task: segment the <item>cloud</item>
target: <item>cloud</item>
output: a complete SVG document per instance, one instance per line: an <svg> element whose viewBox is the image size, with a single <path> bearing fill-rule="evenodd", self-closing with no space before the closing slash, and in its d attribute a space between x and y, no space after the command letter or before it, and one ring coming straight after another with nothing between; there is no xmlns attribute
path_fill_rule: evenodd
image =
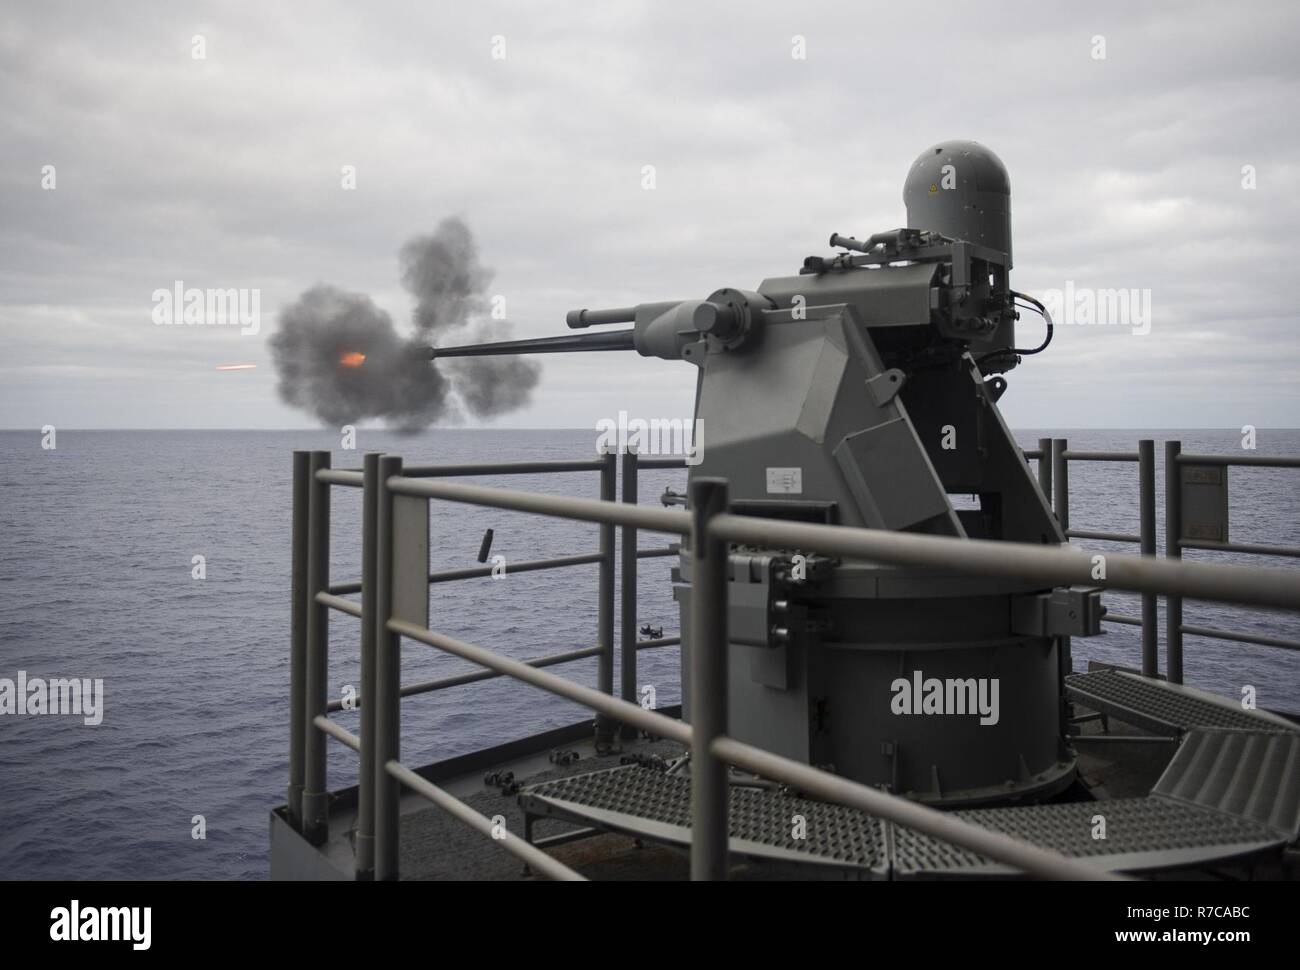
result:
<svg viewBox="0 0 1300 970"><path fill-rule="evenodd" d="M13 10L0 30L0 404L6 425L156 426L160 423L289 427L304 420L276 397L266 323L257 337L222 328L156 328L149 321L150 293L173 284L260 289L268 319L320 280L371 298L376 311L406 321L419 305L400 285L399 247L452 212L465 215L496 275L488 294L506 297L518 337L561 333L566 309L705 295L724 284L753 289L763 277L791 274L834 230L860 236L902 224L901 182L914 155L942 138L976 138L1000 153L1011 173L1018 288L1135 286L1152 290L1153 330L1147 338L1077 327L1012 374L1003 406L1013 424L1172 426L1233 424L1300 425L1294 367L1300 350L1284 243L1300 231L1296 126L1285 124L1300 99L1300 10L1285 1L1238 10L1214 2L1147 8L1108 2L1077 9L1011 2L970 21L962 4L937 4L922 18L903 5L754 3L738 8L665 3L441 6L318 4L310 14L239 1L202 12L143 3L107 7L54 3ZM613 354L548 356L531 404L507 418L514 426L585 426L620 409L667 417L689 413L694 372L687 366ZM260 371L207 378L212 364L255 361ZM41 190L41 166L56 166L57 189ZM657 189L641 189L642 166L655 165ZM793 36L806 38L807 60L790 58ZM1258 189L1241 188L1244 165L1255 166ZM206 60L191 58L193 35L205 36ZM341 187L342 166L355 166L356 189ZM1106 60L1091 57L1096 34L1106 36ZM493 37L505 37L505 60L492 59Z"/></svg>

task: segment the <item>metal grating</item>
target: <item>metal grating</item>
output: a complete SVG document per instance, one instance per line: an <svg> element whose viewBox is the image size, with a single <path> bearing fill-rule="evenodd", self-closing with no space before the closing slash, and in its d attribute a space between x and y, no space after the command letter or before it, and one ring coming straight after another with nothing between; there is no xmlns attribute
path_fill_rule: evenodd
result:
<svg viewBox="0 0 1300 970"><path fill-rule="evenodd" d="M1171 736L1196 728L1237 728L1256 731L1296 730L1295 725L1268 713L1247 711L1227 701L1196 690L1116 670L1099 670L1087 673L1071 674L1065 678L1067 692L1073 700L1142 728Z"/></svg>
<svg viewBox="0 0 1300 970"><path fill-rule="evenodd" d="M1254 732L1215 730L1194 730L1188 734L1152 791L1153 796L1175 800L1248 819L1281 833L1291 842L1300 836L1300 734L1289 732Z"/></svg>
<svg viewBox="0 0 1300 970"><path fill-rule="evenodd" d="M1281 844L1283 839L1275 832L1255 822L1181 802L1148 797L1099 801L1025 806L956 812L958 818L1076 858L1095 859L1100 867L1114 871L1136 871L1178 867L1229 858ZM1016 870L928 836L895 825L891 830L895 878L1006 876ZM1098 815L1105 821L1105 838L1094 838Z"/></svg>
<svg viewBox="0 0 1300 970"><path fill-rule="evenodd" d="M730 790L730 835L732 851L742 855L788 861L843 866L883 873L887 867L883 822L853 808L793 797L774 790L732 786ZM653 839L681 844L690 843L690 779L633 765L553 780L523 790L519 802L525 813L585 821ZM805 838L795 838L796 816L801 816Z"/></svg>
<svg viewBox="0 0 1300 970"><path fill-rule="evenodd" d="M953 813L966 821L1075 858L1091 859L1107 870L1132 872L1200 865L1276 848L1295 840L1300 832L1300 733L1201 729L1190 732L1149 797L969 810ZM900 878L970 878L1013 875L1016 870L960 848L847 807L789 796L775 790L733 786L730 792L730 834L732 851L739 855L853 868ZM550 816L683 845L690 843L690 780L684 775L671 775L634 765L560 778L525 789L519 799L525 814ZM805 838L795 838L796 815L803 818ZM1104 837L1099 837L1098 822L1104 818Z"/></svg>

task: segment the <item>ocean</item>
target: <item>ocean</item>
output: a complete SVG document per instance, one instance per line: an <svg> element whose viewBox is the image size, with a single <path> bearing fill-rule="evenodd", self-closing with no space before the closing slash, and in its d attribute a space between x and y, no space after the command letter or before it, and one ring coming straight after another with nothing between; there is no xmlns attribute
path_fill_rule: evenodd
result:
<svg viewBox="0 0 1300 970"><path fill-rule="evenodd" d="M577 457L592 454L594 431L441 430L410 436L361 430L354 451L342 451L336 432L60 431L55 450L44 450L37 431L0 432L0 676L103 678L103 723L89 727L76 717L0 715L0 873L21 878L266 878L268 811L284 799L287 770L291 450L333 448L335 467L358 467L362 451L389 451L413 463ZM432 627L521 659L595 644L596 565L510 576L508 597L483 594L490 578L433 587ZM408 699L403 705L403 760L415 766L582 719L588 712L525 685L498 679ZM484 529L495 530L494 551L514 560L596 551L596 526L435 502L431 529L434 568L473 565ZM1186 637L1186 682L1238 698L1243 683L1256 686L1260 707L1300 711L1300 655L1277 649ZM1231 470L1232 540L1300 547L1300 471L1242 468ZM1135 464L1071 465L1071 520L1074 528L1137 532L1137 469ZM1016 433L1025 448L1053 432L1081 450L1134 450L1140 436L1164 440L1179 437L1188 452L1238 453L1242 442L1237 431L1031 430ZM334 581L360 577L360 490L334 489L332 571ZM1297 617L1189 602L1184 622L1298 638ZM668 580L671 558L641 561L639 619L674 635L679 623ZM331 695L358 683L357 620L331 615ZM1112 624L1104 637L1075 641L1076 668L1093 659L1137 666L1138 630ZM642 652L640 684L653 684L661 706L679 701L676 648ZM473 480L545 492L597 496L595 473ZM467 669L464 663L416 643L403 650L403 681L412 682ZM330 742L330 788L356 782L356 755ZM641 499L653 503L666 487L683 488L684 471L642 471ZM1300 454L1300 431L1261 431L1257 454ZM1298 567L1295 560L1193 552L1187 558ZM594 658L552 669L594 685ZM1106 604L1116 611L1138 613L1133 597L1107 593ZM1136 551L1130 546L1085 542L1103 551ZM356 713L343 713L340 722L356 731ZM204 579L194 578L196 556L203 556ZM663 545L665 538L645 535L642 546ZM200 815L207 838L194 839Z"/></svg>

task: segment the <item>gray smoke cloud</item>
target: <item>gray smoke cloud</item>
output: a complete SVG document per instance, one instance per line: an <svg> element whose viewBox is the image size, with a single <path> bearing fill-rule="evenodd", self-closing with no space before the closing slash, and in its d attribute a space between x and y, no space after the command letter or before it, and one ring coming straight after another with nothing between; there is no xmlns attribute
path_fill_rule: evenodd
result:
<svg viewBox="0 0 1300 970"><path fill-rule="evenodd" d="M310 411L330 426L380 417L401 431L417 431L438 420L460 421L465 413L482 418L495 416L526 405L541 373L538 364L521 357L456 358L435 366L427 357L430 341L468 343L509 338L511 327L506 321L486 320L487 290L494 273L482 265L471 232L462 220L444 219L431 235L413 237L399 252L400 281L415 299L414 335L399 335L391 317L366 296L318 283L281 311L270 345L279 377L279 394L286 403Z"/></svg>

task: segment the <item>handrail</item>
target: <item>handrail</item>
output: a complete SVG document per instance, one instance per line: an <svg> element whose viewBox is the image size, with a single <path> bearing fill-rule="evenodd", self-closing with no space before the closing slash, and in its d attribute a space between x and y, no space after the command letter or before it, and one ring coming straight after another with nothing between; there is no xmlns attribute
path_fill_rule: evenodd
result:
<svg viewBox="0 0 1300 970"><path fill-rule="evenodd" d="M398 619L390 619L385 626L391 632L453 654L494 671L540 688L645 731L685 745L690 745L691 729L689 725L601 692L488 650Z"/></svg>
<svg viewBox="0 0 1300 970"><path fill-rule="evenodd" d="M690 513L681 510L627 505L618 503L487 486L469 485L393 476L384 483L395 494L435 498L476 505L614 525L628 525L649 531L686 535L690 532Z"/></svg>
<svg viewBox="0 0 1300 970"><path fill-rule="evenodd" d="M1201 563L1180 563L1129 554L1105 554L1104 576L1100 576L1093 558L1076 549L1011 542L897 532L770 519L724 513L716 517L714 529L724 539L782 549L806 548L820 552L972 574L986 574L1037 583L1043 587L1080 584L1140 592L1175 594L1228 603L1300 609L1300 583L1293 574L1250 566Z"/></svg>
<svg viewBox="0 0 1300 970"><path fill-rule="evenodd" d="M1177 456L1177 464L1185 464L1254 467L1300 468L1300 457L1253 455L1255 456L1212 455L1185 453L1180 452Z"/></svg>
<svg viewBox="0 0 1300 970"><path fill-rule="evenodd" d="M699 560L701 546L738 542L882 560L896 564L983 572L1052 585L1098 582L1094 561L1067 550L1027 544L958 539L739 516L721 510L702 518L698 507L691 513L640 509L606 501L540 495L516 490L415 481L392 475L383 484L395 494L413 494L590 521L645 526L692 537L693 555ZM733 742L715 730L703 748L745 768L866 808L905 825L921 820L922 830L1008 864L1054 878L1112 878L1097 868L1013 841L1008 845L975 826L976 834L962 832L955 818L936 812L933 820L916 811L915 803L846 780ZM1101 585L1144 592L1185 592L1221 601L1300 608L1300 587L1275 583L1276 576L1266 570L1195 563L1174 564L1143 557L1116 555L1107 557L1106 576ZM592 710L692 746L694 772L700 774L701 739L694 728L475 646L402 620L389 619L387 629L588 706ZM698 606L695 623L707 616L712 635L701 638L692 659L708 654L707 644L718 635L721 612ZM706 849L703 868L692 865L693 874L717 875ZM708 827L693 830L693 844L712 838ZM706 819L716 813L696 805L695 814ZM716 554L710 570L721 574ZM712 651L714 664L726 651ZM696 595L694 602L704 604L709 597ZM697 670L693 690L701 689ZM697 783L694 798L704 800Z"/></svg>
<svg viewBox="0 0 1300 970"><path fill-rule="evenodd" d="M425 694L490 679L495 679L503 675L497 672L488 670L474 670L426 681L403 685L399 691L399 696L403 698ZM600 653L602 647L595 646L529 659L522 662L530 666L540 668L559 665L596 656ZM327 709L329 713L349 709L341 698L328 702ZM364 698L359 694L350 699L351 709L361 709ZM655 647L661 644L642 641Z"/></svg>
<svg viewBox="0 0 1300 970"><path fill-rule="evenodd" d="M602 524L601 553L518 564L536 569L590 561L602 564L601 598L612 597L613 527L668 533L688 538L697 584L725 594L726 543L745 543L873 560L903 566L1000 576L1046 586L1081 584L1134 591L1179 600L1186 596L1231 603L1300 610L1300 583L1277 570L1107 553L1103 573L1079 549L925 535L741 516L725 511L726 483L712 478L692 482L692 510L658 509L613 500L613 455L593 461L513 463L537 471L599 470L602 474L601 500L442 481L453 474L498 474L499 465L415 466L403 471L400 459L368 455L364 473L329 469L328 453L295 454L295 495L314 507L303 517L295 507L295 583L313 608L295 614L292 686L307 696L293 707L306 722L306 778L291 764L290 817L294 817L295 778L303 778L300 817L307 837L320 839L324 760L312 738L331 736L367 757L366 730L379 730L373 769L490 835L492 822L402 765L397 757L397 708L402 696L505 675L588 707L599 716L684 744L692 750L692 875L703 879L726 875L726 763L920 831L991 859L1046 878L1114 879L1108 871L988 830L890 793L880 791L729 738L707 702L726 686L726 613L709 607L710 596L692 597L696 649L692 651L693 726L613 696L612 676L603 665L598 688L585 687L539 668L594 654L609 663L613 630L603 609L599 646L522 662L391 616L390 551L392 495L410 495ZM324 614L331 607L366 619L373 608L376 634L370 647L380 656L376 695L360 738L328 720L327 713L342 707L323 702ZM378 541L377 597L358 604L339 595L354 584L328 585L328 486L354 484L354 474L377 491L373 523ZM421 642L485 668L402 688L395 665L400 637ZM1138 461L1146 484L1153 444L1145 440L1139 453L1070 452L1062 438L1025 455L1040 458L1039 481L1059 498L1068 497L1068 460ZM373 805L376 878L396 878L396 800L382 784ZM507 835L505 847L544 874L560 878L582 878L529 843ZM1176 448L1167 453L1173 467L1217 457L1224 463L1300 467L1300 460L1229 460L1227 456L1180 456ZM430 582L488 575L490 566L429 573ZM1145 497L1143 536L1077 531L1074 535L1148 543ZM624 658L638 649L680 642L672 637L624 645ZM1291 647L1279 638L1239 635L1240 641ZM642 467L683 467L681 460L645 459ZM1178 616L1177 631L1209 635L1226 632L1182 625ZM622 561L625 570L644 554L633 545ZM1068 534L1068 500L1058 503L1062 529ZM362 805L371 781L362 770ZM1114 615L1116 622L1144 623L1136 617Z"/></svg>
<svg viewBox="0 0 1300 970"><path fill-rule="evenodd" d="M1141 544L1143 555L1155 556L1155 495L1154 440L1141 439L1138 452L1081 451L1068 448L1066 439L1039 439L1039 449L1023 451L1026 459L1039 458L1039 480L1045 495L1054 495L1054 508L1066 537ZM1141 535L1069 528L1068 463L1072 461L1138 461L1140 468L1139 493L1141 516ZM1182 502L1179 469L1189 466L1300 468L1300 458L1283 456L1183 454L1180 441L1167 441L1165 458L1166 560L1180 561L1185 549L1292 558L1300 558L1300 547L1193 539L1181 537ZM1191 594L1167 593L1166 680L1182 684L1183 634L1290 650L1300 650L1300 640L1249 633L1242 633L1183 623L1183 597ZM1141 620L1108 611L1104 621L1140 626L1142 639L1142 672L1145 676L1158 677L1158 624L1155 593L1143 593Z"/></svg>
<svg viewBox="0 0 1300 970"><path fill-rule="evenodd" d="M1095 867L979 827L897 795L885 793L725 737L717 737L711 745L721 759L765 777L780 781L839 803L858 808L1040 876L1057 879L1115 879L1110 874ZM386 624L392 632L457 655L648 731L692 748L694 741L694 727L565 679L533 669L484 648L449 637L405 621L393 619Z"/></svg>
<svg viewBox="0 0 1300 970"><path fill-rule="evenodd" d="M597 552L514 562L504 561L499 570L505 574L511 574L562 568L577 565L599 563L604 557L602 553ZM493 574L497 567L493 565L463 567L431 572L428 577L428 583L433 584L485 577ZM331 594L349 594L363 591L363 584L357 580L333 585L328 589Z"/></svg>

